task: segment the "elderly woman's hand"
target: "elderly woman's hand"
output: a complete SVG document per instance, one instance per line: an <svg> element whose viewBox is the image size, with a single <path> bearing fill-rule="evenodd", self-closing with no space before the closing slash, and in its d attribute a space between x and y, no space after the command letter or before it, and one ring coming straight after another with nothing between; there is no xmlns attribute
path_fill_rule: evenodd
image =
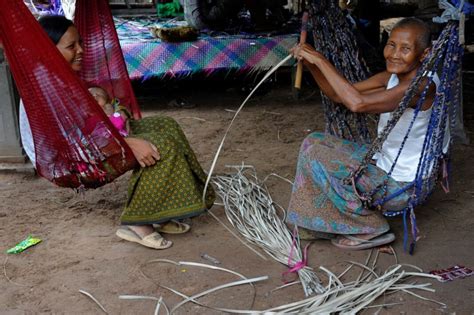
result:
<svg viewBox="0 0 474 315"><path fill-rule="evenodd" d="M131 149L135 157L139 163L141 167L145 167L155 165L156 161L160 160L160 155L158 150L155 145L146 140L131 137L127 137L125 140Z"/></svg>
<svg viewBox="0 0 474 315"><path fill-rule="evenodd" d="M324 58L324 57L321 53L317 51L310 45L306 43L302 44L299 44L293 47L290 51L294 58L295 57L298 61L302 61L306 64L316 64L316 63L320 58Z"/></svg>

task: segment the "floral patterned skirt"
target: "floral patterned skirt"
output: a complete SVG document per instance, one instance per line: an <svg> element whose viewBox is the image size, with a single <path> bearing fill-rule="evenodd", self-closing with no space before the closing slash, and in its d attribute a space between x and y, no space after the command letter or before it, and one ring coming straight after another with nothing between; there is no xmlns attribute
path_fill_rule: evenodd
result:
<svg viewBox="0 0 474 315"><path fill-rule="evenodd" d="M361 201L351 185L343 183L343 179L349 175L351 171L356 169L368 150L366 146L338 138L327 134L315 132L311 134L304 140L300 149L295 179L287 217L288 222L304 228L320 232L339 234L362 234L383 233L389 230L389 225L381 212L386 211L398 211L406 207L410 192L406 191L385 202L380 210L368 209ZM374 165L370 164L359 178L356 185L359 195L372 191L387 180L387 196L402 189L407 184L394 181L386 172ZM384 198L384 194L380 191L374 194L374 199Z"/></svg>

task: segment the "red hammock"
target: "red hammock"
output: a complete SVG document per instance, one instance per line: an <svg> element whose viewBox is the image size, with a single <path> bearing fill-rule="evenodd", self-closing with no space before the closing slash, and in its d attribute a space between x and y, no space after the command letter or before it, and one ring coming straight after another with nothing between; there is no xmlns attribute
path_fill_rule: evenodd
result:
<svg viewBox="0 0 474 315"><path fill-rule="evenodd" d="M126 104L135 119L141 118L139 107L135 98L126 67L118 37L107 0L94 1L84 0L76 0L75 24L83 41L84 54L80 76L89 86L100 86L106 89L110 95L120 100L121 104Z"/></svg>
<svg viewBox="0 0 474 315"><path fill-rule="evenodd" d="M75 188L93 188L101 186L111 181L136 165L136 161L131 150L88 91L84 82L80 80L39 25L22 0L0 0L0 35L8 62L24 105L30 125L34 141L37 171L42 176L60 186ZM121 99L123 104L128 105L135 118L139 118L140 114L131 88L111 15L106 0L78 0L76 24L85 41L84 54L84 70L81 74L85 81L105 87L110 94ZM88 48L91 43L98 44L93 49ZM102 58L107 61L97 61L96 57Z"/></svg>

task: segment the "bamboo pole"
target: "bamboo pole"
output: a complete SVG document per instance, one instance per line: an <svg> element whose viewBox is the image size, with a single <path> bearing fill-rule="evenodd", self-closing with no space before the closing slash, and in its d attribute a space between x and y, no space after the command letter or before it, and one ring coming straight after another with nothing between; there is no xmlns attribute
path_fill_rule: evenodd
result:
<svg viewBox="0 0 474 315"><path fill-rule="evenodd" d="M308 12L304 12L303 15L302 20L301 31L300 40L300 44L304 44L306 42L307 34L308 14ZM301 87L303 71L303 63L302 61L298 61L296 74L295 81L295 87L296 89L300 89Z"/></svg>

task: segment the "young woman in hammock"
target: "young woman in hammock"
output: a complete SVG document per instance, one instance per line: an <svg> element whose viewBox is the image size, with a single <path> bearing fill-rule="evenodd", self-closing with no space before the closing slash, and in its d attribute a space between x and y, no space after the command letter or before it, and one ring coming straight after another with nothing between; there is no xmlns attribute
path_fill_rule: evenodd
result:
<svg viewBox="0 0 474 315"><path fill-rule="evenodd" d="M370 192L383 184L388 177L387 190L389 194L400 190L415 179L417 167L430 117L431 107L439 80L435 74L427 97L407 139L402 152L390 176L388 175L412 120L413 112L404 114L384 143L381 152L374 157L374 161L357 181L356 190L342 181L358 166L368 149L365 145L361 145L326 134L316 132L309 135L303 142L300 150L294 186L289 207L288 222L299 226L306 236L332 238L333 245L345 249L364 249L389 243L395 239L394 233L387 233L390 227L382 214L384 210L398 211L406 207L410 192L406 191L384 203L381 209L368 208L359 198L360 194ZM384 57L386 61L386 70L358 83L353 84L339 74L335 68L323 55L307 44L299 45L292 50L293 55L307 67L322 91L333 101L341 104L353 112L362 113L381 113L378 129L379 134L390 118L390 113L396 109L430 48L430 31L428 26L419 19L406 18L395 25L384 48ZM376 192L375 199L382 198L382 193ZM411 103L415 106L417 97Z"/></svg>
<svg viewBox="0 0 474 315"><path fill-rule="evenodd" d="M122 239L138 243L154 249L164 249L171 246L172 242L163 238L159 232L173 234L185 233L190 229L189 225L174 220L200 215L206 208L212 207L214 199L214 192L210 190L204 206L202 200L202 193L206 177L180 127L171 117L154 116L130 122L131 134L125 139L141 167L133 172L129 182L128 195L128 200L121 217L121 225L116 234ZM79 34L73 23L62 16L48 16L40 19L40 24L74 71L81 70L83 51ZM31 161L35 164L35 150L28 118L22 104L20 104L20 128L23 146Z"/></svg>

